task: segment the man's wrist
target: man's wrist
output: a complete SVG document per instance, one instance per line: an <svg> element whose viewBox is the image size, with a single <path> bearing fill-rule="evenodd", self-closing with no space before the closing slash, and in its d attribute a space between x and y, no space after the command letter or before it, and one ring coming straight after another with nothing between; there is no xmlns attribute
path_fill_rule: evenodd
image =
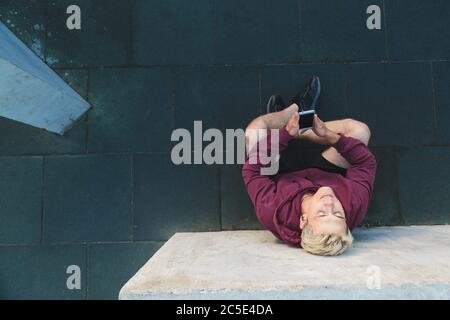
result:
<svg viewBox="0 0 450 320"><path fill-rule="evenodd" d="M333 145L338 142L341 136L335 132L331 130L328 130L325 136L325 137L330 145Z"/></svg>

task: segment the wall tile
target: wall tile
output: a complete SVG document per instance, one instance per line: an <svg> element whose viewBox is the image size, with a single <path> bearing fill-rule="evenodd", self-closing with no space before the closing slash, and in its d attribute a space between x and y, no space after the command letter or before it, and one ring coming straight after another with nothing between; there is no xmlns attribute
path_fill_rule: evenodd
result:
<svg viewBox="0 0 450 320"><path fill-rule="evenodd" d="M443 0L426 1L416 0L390 0L386 2L388 58L394 60L421 60L448 59L450 56L450 26L448 18L450 14L450 2Z"/></svg>
<svg viewBox="0 0 450 320"><path fill-rule="evenodd" d="M450 219L448 212L450 205L450 201L448 195L450 192L450 185L448 177L450 176L450 169L448 165L450 161L450 149L447 147L421 147L415 148L401 149L399 152L399 184L401 213L406 224L448 224Z"/></svg>
<svg viewBox="0 0 450 320"><path fill-rule="evenodd" d="M119 292L122 287L151 257L164 243L158 242L140 243L101 244L93 244L89 246L89 280L88 299L99 299L118 300Z"/></svg>
<svg viewBox="0 0 450 320"><path fill-rule="evenodd" d="M130 157L125 155L89 155L87 156L56 156L48 157L45 162L44 221L44 241L53 243L58 242L111 241L120 241L129 240L131 236L130 231L131 218L130 214L131 192L131 164Z"/></svg>
<svg viewBox="0 0 450 320"><path fill-rule="evenodd" d="M85 246L79 245L53 245L49 246L12 246L0 247L0 261L8 261L0 264L0 276L2 284L0 287L0 299L25 299L40 300L44 299L73 300L85 299L86 295L86 253ZM81 288L70 290L67 286L67 280L73 273L66 273L68 266L78 266L80 269L80 280Z"/></svg>
<svg viewBox="0 0 450 320"><path fill-rule="evenodd" d="M138 69L107 69L92 71L90 82L90 101L93 107L89 117L89 129L88 152L145 151L168 151L170 140L173 119L172 82L169 69L154 68L146 69L140 68Z"/></svg>
<svg viewBox="0 0 450 320"><path fill-rule="evenodd" d="M15 243L39 243L41 236L42 198L42 157L0 157L0 244Z"/></svg>
<svg viewBox="0 0 450 320"><path fill-rule="evenodd" d="M172 0L158 1L136 0L133 6L133 46L134 60L138 65L179 64L204 64L212 61L212 50L214 31L214 1L206 0L200 0L180 1Z"/></svg>
<svg viewBox="0 0 450 320"><path fill-rule="evenodd" d="M216 4L217 26L214 57L216 63L271 63L295 61L299 59L298 48L298 0L290 0L279 1L271 0L249 0L245 1L233 0L217 0Z"/></svg>
<svg viewBox="0 0 450 320"><path fill-rule="evenodd" d="M302 39L301 46L301 53L303 58L308 61L379 61L385 59L385 31L383 7L383 1L361 0L342 1L326 0L301 0L301 35ZM370 5L378 5L381 9L381 29L368 30L366 23L369 16L366 11Z"/></svg>
<svg viewBox="0 0 450 320"><path fill-rule="evenodd" d="M118 0L96 0L95 2L87 0L60 0L56 1L49 1L48 8L48 31L46 60L49 65L56 67L110 66L122 66L130 63L131 59L130 19L131 11L131 2ZM65 12L70 5L77 5L81 11L81 30L68 30L66 22L70 15Z"/></svg>
<svg viewBox="0 0 450 320"><path fill-rule="evenodd" d="M220 229L220 215L218 169L214 166L196 165L185 165L175 166L171 161L169 154L141 154L134 157L134 235L136 240L168 240L175 232L192 231L212 231Z"/></svg>

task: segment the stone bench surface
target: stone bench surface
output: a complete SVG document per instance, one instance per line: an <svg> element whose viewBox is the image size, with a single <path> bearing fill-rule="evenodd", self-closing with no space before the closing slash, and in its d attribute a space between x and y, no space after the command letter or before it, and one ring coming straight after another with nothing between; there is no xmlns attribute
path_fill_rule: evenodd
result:
<svg viewBox="0 0 450 320"><path fill-rule="evenodd" d="M190 233L176 233L124 286L120 292L119 299L133 299L374 299L448 299L450 295L450 226L435 226L385 227L355 230L353 247L340 256L334 257L324 257L311 255L298 248L286 245L276 239L269 231L233 231Z"/></svg>

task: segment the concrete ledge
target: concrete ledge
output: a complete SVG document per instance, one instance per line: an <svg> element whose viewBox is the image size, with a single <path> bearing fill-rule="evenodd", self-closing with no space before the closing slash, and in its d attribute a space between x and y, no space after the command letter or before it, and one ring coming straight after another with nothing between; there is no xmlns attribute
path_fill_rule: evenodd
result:
<svg viewBox="0 0 450 320"><path fill-rule="evenodd" d="M275 239L271 233L266 231L245 231L190 233L177 233L127 282L120 292L119 299L128 299L450 299L450 226L412 226L410 227L388 227L368 229L359 229L354 232L355 240L354 246L341 256L335 257L322 257L311 255L298 248L288 246Z"/></svg>

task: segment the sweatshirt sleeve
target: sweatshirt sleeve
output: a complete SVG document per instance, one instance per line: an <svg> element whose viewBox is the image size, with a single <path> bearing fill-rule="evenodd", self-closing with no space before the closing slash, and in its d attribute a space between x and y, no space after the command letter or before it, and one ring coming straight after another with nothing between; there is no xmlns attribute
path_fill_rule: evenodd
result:
<svg viewBox="0 0 450 320"><path fill-rule="evenodd" d="M357 139L341 135L339 139L336 143L332 145L352 166L347 170L346 177L360 186L363 187L366 192L367 201L368 201L373 190L373 188L377 166L377 162L375 157L364 143Z"/></svg>
<svg viewBox="0 0 450 320"><path fill-rule="evenodd" d="M250 198L255 208L256 213L260 221L266 226L272 223L273 216L268 216L267 212L273 212L276 207L276 183L270 176L261 174L261 169L268 166L262 164L258 156L257 147L250 151L242 170L242 174L245 185ZM287 147L288 143L293 137L288 132L285 127L279 130L279 153ZM259 151L269 156L271 150L270 145L271 137L270 133L266 135L267 143L262 145L266 147L266 151L260 149ZM257 145L261 148L261 143Z"/></svg>

